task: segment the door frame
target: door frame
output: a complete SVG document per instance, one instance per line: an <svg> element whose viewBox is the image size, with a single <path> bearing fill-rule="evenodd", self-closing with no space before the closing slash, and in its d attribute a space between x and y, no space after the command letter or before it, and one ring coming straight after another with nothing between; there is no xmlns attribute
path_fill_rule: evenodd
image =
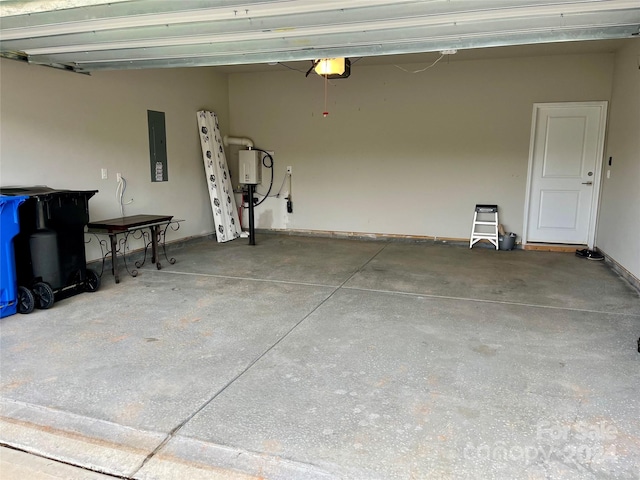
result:
<svg viewBox="0 0 640 480"><path fill-rule="evenodd" d="M597 223L601 185L602 168L604 153L605 139L607 127L606 123L608 106L608 101L589 101L587 102L564 102L542 103L534 103L533 107L528 164L523 223L523 233L521 237L521 241L523 246L527 245L528 228L530 205L535 139L535 135L537 126L537 120L540 109L545 108L584 107L600 107L600 129L598 134L596 158L596 164L594 169L593 190L589 222L587 243L588 249L593 249L595 244L596 229Z"/></svg>

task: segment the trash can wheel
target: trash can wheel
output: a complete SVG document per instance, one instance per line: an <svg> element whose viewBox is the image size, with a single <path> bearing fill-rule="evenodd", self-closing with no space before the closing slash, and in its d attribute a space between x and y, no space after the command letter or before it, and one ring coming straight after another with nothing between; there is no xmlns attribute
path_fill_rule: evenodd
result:
<svg viewBox="0 0 640 480"><path fill-rule="evenodd" d="M18 286L18 302L17 309L19 313L24 314L29 314L34 310L35 306L35 298L33 292L27 288L23 286Z"/></svg>
<svg viewBox="0 0 640 480"><path fill-rule="evenodd" d="M95 271L91 269L86 269L86 277L85 281L84 288L86 292L93 292L97 291L100 286L101 282L101 278Z"/></svg>
<svg viewBox="0 0 640 480"><path fill-rule="evenodd" d="M38 282L33 285L33 289L32 289L36 299L36 306L40 309L47 309L51 307L54 303L55 299L53 289L48 283L44 282Z"/></svg>

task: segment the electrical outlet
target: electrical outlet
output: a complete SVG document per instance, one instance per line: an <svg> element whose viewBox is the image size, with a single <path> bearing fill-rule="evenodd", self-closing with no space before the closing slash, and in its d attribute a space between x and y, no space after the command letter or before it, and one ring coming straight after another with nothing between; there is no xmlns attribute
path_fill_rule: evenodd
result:
<svg viewBox="0 0 640 480"><path fill-rule="evenodd" d="M116 173L116 178L118 182L120 182L122 178L122 176L120 172Z"/></svg>
<svg viewBox="0 0 640 480"><path fill-rule="evenodd" d="M287 174L291 175L292 173L292 166L287 166Z"/></svg>
<svg viewBox="0 0 640 480"><path fill-rule="evenodd" d="M101 171L101 179L105 180L108 179L108 170L106 168L102 168Z"/></svg>

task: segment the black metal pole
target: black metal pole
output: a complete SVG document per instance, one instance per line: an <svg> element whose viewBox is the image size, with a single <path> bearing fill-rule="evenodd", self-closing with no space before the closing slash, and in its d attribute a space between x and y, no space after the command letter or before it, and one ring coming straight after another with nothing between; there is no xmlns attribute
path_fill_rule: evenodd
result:
<svg viewBox="0 0 640 480"><path fill-rule="evenodd" d="M254 213L254 199L255 185L249 183L248 187L249 207L249 245L255 245L255 236Z"/></svg>

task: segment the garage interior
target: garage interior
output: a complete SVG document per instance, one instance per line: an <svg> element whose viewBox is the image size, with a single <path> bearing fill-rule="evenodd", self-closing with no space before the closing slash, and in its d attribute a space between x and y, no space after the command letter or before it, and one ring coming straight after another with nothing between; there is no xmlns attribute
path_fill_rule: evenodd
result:
<svg viewBox="0 0 640 480"><path fill-rule="evenodd" d="M178 262L158 270L149 266L115 284L107 263L100 290L59 300L52 309L4 318L0 324L1 461L14 451L80 468L80 479L94 471L117 478L638 478L640 467L638 339L640 332L640 40L640 9L635 1L493 1L477 1L268 2L67 1L1 3L0 183L99 191L89 202L91 220L146 213L167 214L184 221L167 235L168 249ZM532 157L532 112L535 105L583 105L606 104L606 133L593 175L594 206L584 242L558 243L527 239ZM257 245L249 246L246 238L217 243L195 113L202 109L216 112L222 134L250 138L257 147L273 153L273 191L265 198L271 173L265 167L256 210ZM475 204L498 204L501 223L520 237L516 251L467 246ZM163 112L166 120L166 182L150 179L148 111ZM348 78L327 79L310 70L316 59L349 57L352 69ZM226 153L234 188L239 186L238 146L228 146ZM98 270L103 253L95 240L86 244L87 257ZM598 250L606 259L598 263L572 254L577 247ZM135 257L144 243L134 238L128 246ZM126 191L118 197L118 176L126 178Z"/></svg>

